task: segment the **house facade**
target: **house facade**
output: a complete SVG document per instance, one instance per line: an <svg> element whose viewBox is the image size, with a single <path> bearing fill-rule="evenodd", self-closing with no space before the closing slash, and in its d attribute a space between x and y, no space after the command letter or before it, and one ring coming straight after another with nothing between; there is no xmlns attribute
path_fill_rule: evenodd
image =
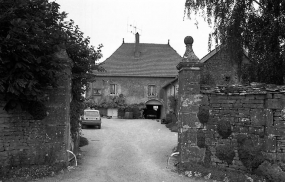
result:
<svg viewBox="0 0 285 182"><path fill-rule="evenodd" d="M178 73L176 66L182 58L169 44L157 44L139 43L139 34L136 32L135 39L135 43L123 43L110 57L106 59L102 65L107 72L94 72L97 81L90 83L90 88L86 94L86 98L91 98L94 102L99 103L103 101L109 100L117 96L124 97L126 104L138 104L142 103L146 104L146 108L145 113L157 113L155 118L159 119L165 117L165 107L163 86L175 79ZM109 107L107 115L116 117L116 111Z"/></svg>

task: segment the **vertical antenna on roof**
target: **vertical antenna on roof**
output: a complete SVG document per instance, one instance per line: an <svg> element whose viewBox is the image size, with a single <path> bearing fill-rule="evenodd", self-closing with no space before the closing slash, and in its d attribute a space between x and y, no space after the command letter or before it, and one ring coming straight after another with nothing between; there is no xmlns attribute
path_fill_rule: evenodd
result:
<svg viewBox="0 0 285 182"><path fill-rule="evenodd" d="M138 33L141 35L142 33L142 29L138 28L135 24L135 23L131 24L127 24L127 32L132 33L134 36L137 32Z"/></svg>

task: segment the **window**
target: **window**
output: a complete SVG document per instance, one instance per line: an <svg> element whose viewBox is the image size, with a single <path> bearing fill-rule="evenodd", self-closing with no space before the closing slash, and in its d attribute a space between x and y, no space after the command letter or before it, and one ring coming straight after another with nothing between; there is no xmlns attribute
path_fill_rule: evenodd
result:
<svg viewBox="0 0 285 182"><path fill-rule="evenodd" d="M115 84L110 84L110 94L112 95L116 95L117 93L116 88L117 90L117 85Z"/></svg>
<svg viewBox="0 0 285 182"><path fill-rule="evenodd" d="M93 111L84 111L84 116L87 117L99 117L100 116L99 111L95 110Z"/></svg>
<svg viewBox="0 0 285 182"><path fill-rule="evenodd" d="M101 95L101 89L99 89L93 88L93 95Z"/></svg>
<svg viewBox="0 0 285 182"><path fill-rule="evenodd" d="M156 86L154 85L148 85L148 96L156 96Z"/></svg>

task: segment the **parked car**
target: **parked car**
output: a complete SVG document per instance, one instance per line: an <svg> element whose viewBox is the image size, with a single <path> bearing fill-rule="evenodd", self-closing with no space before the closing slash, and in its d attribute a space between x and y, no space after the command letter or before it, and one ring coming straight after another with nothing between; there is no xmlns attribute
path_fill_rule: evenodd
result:
<svg viewBox="0 0 285 182"><path fill-rule="evenodd" d="M87 109L84 110L84 114L81 118L82 122L82 127L87 126L85 125L92 126L98 126L99 129L101 129L101 118L99 110Z"/></svg>
<svg viewBox="0 0 285 182"><path fill-rule="evenodd" d="M147 110L146 119L157 119L157 112L153 110L149 110L148 112Z"/></svg>

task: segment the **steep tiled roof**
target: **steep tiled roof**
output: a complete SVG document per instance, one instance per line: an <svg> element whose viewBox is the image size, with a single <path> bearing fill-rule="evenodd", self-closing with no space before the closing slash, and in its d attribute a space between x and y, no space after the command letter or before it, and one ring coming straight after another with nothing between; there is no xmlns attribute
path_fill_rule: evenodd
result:
<svg viewBox="0 0 285 182"><path fill-rule="evenodd" d="M99 76L138 76L161 77L175 77L178 73L176 68L177 64L181 61L181 57L170 45L166 44L152 44L140 43L139 48L140 56L135 57L135 43L123 43L112 55L103 62L102 66L107 72L95 72L93 73Z"/></svg>

